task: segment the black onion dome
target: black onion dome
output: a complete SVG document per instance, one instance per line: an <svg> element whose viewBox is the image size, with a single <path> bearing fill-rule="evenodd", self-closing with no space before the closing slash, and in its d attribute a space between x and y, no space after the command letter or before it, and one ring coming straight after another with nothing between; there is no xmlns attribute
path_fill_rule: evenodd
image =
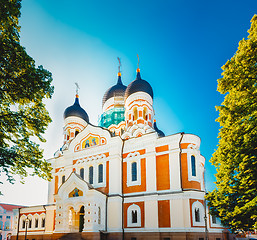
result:
<svg viewBox="0 0 257 240"><path fill-rule="evenodd" d="M157 133L159 137L165 137L165 134L159 129L158 128L155 120L154 122L154 126L153 124L154 128L154 129Z"/></svg>
<svg viewBox="0 0 257 240"><path fill-rule="evenodd" d="M108 89L105 93L103 97L102 104L103 106L107 100L113 97L117 97L118 95L118 97L122 96L123 97L125 93L126 88L125 84L124 86L121 80L121 75L119 72L118 77L118 79L117 84Z"/></svg>
<svg viewBox="0 0 257 240"><path fill-rule="evenodd" d="M88 123L89 123L89 119L88 115L84 109L80 107L78 96L76 96L75 101L73 105L67 108L66 109L64 112L64 119L66 119L68 117L73 116L81 118L87 122Z"/></svg>
<svg viewBox="0 0 257 240"><path fill-rule="evenodd" d="M138 92L143 92L148 93L151 97L153 100L153 91L151 85L145 80L141 79L141 77L139 69L137 71L137 75L136 79L129 84L126 90L125 95L125 99L131 95L132 94Z"/></svg>

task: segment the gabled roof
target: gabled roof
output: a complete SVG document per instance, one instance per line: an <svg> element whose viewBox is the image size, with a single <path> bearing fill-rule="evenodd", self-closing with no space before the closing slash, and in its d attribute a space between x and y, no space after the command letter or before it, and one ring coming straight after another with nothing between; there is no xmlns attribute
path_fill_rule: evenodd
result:
<svg viewBox="0 0 257 240"><path fill-rule="evenodd" d="M11 210L24 207L26 206L16 205L10 204L0 203L0 206L6 210L7 211L13 211Z"/></svg>

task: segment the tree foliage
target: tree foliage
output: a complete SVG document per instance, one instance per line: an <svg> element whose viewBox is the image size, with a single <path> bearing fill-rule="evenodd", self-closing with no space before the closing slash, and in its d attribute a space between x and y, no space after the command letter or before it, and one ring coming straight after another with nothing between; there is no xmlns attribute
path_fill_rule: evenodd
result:
<svg viewBox="0 0 257 240"><path fill-rule="evenodd" d="M20 16L21 0L1 0L0 3L0 168L1 172L5 172L10 182L14 181L13 175L19 174L22 178L28 175L27 170L29 168L33 169L33 173L45 179L51 179L49 164L43 159L43 152L38 145L33 140L38 139L41 141L46 141L42 136L51 120L43 102L43 98L50 98L53 92L53 88L51 85L52 78L51 73L46 70L41 66L35 67L35 61L26 53L25 48L20 45L19 36L20 27L17 22Z"/></svg>
<svg viewBox="0 0 257 240"><path fill-rule="evenodd" d="M216 178L216 189L206 195L209 202L211 213L219 217L224 225L230 227L233 231L253 229L257 219L257 122L257 14L252 19L248 38L240 41L237 52L222 68L223 69L222 78L218 80L218 91L225 96L224 101L221 106L218 106L219 116L217 120L220 124L219 141L218 148L213 155L211 161L216 167L217 171Z"/></svg>

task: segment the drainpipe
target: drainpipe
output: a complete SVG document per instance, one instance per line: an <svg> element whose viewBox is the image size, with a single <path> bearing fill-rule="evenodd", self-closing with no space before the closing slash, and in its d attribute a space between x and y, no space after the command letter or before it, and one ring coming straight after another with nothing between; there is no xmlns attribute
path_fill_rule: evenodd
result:
<svg viewBox="0 0 257 240"><path fill-rule="evenodd" d="M44 204L43 207L45 210L45 220L44 233L46 230L46 216L47 218L46 208ZM55 221L54 220L54 222L55 222ZM55 229L55 226L54 227Z"/></svg>
<svg viewBox="0 0 257 240"><path fill-rule="evenodd" d="M205 196L204 198L204 202L205 214L204 212L205 216L204 214L205 226L205 240L208 240L208 233L207 218L207 202ZM205 170L206 170L204 166L204 181L205 195L206 197L206 183L205 179L206 177Z"/></svg>
<svg viewBox="0 0 257 240"><path fill-rule="evenodd" d="M182 183L182 167L181 164L182 166L181 161L181 155L182 151L181 144L184 133L185 132L181 132L181 137L179 143L179 158L180 172L180 179L181 189L183 192Z"/></svg>
<svg viewBox="0 0 257 240"><path fill-rule="evenodd" d="M106 196L106 205L105 218L105 231L107 234L107 215L108 217L107 212L108 207L107 209L108 199L108 193Z"/></svg>
<svg viewBox="0 0 257 240"><path fill-rule="evenodd" d="M122 201L122 240L126 239L125 238L124 225L124 200L123 185L123 161L124 161L123 157L123 153L125 141L126 140L122 139L122 143L121 156L121 189L122 193L121 191Z"/></svg>
<svg viewBox="0 0 257 240"><path fill-rule="evenodd" d="M18 220L17 229L17 233L16 240L18 240L19 231L20 219L20 209L22 208L18 208Z"/></svg>

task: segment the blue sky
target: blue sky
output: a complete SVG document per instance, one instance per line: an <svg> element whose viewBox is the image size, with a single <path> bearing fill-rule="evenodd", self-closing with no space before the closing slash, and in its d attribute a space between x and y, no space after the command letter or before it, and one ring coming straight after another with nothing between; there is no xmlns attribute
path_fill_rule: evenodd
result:
<svg viewBox="0 0 257 240"><path fill-rule="evenodd" d="M52 157L54 152L62 145L63 112L67 106L73 104L75 91L75 81L80 84L80 103L88 113L91 122L96 124L98 117L101 113L101 103L104 93L108 88L116 83L118 66L117 56L121 58L123 83L127 85L135 79L137 64L137 53L140 57L141 76L152 85L154 93L154 105L158 127L167 135L179 132L192 133L201 137L201 153L206 159L206 173L207 189L212 191L213 187L215 169L209 162L218 142L218 137L219 124L214 120L219 116L214 107L220 105L224 98L216 91L217 85L217 80L221 75L221 66L236 53L239 40L248 36L247 31L250 27L250 20L257 11L257 0L233 1L198 1L182 0L178 1L166 0L155 1L151 0L111 1L98 0L94 1L82 0L73 1L59 0L27 0L22 2L22 15L20 20L21 30L21 43L35 60L37 65L42 65L53 74L55 90L53 98L46 101L47 107L53 120L46 133L47 143L43 144L46 158ZM0 201L28 205L41 204L46 203L47 183L37 178L29 178L23 186L17 182L15 185L4 184L2 188L4 195L0 197ZM33 198L31 192L35 193Z"/></svg>

